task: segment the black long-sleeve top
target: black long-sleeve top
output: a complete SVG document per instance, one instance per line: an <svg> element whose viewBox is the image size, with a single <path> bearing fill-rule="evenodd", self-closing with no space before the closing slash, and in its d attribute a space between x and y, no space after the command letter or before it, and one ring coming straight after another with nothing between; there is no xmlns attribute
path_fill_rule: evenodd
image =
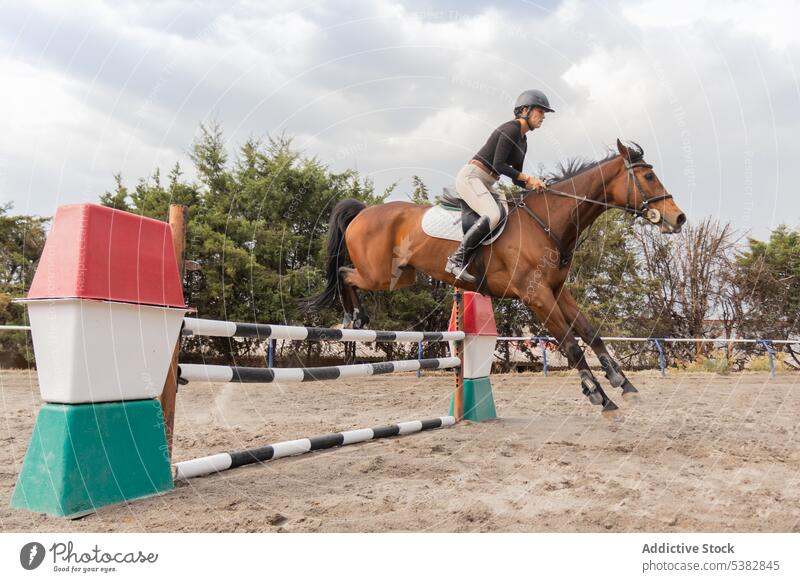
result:
<svg viewBox="0 0 800 582"><path fill-rule="evenodd" d="M510 120L496 128L485 143L473 158L478 160L494 170L499 175L509 176L516 185L524 187L525 183L518 180L518 176L522 171L524 159L527 151L527 137L521 133L520 124L517 120Z"/></svg>

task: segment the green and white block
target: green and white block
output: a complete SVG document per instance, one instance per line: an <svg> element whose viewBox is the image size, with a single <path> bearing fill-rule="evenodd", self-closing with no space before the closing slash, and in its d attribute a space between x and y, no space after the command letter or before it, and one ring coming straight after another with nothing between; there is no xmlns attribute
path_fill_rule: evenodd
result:
<svg viewBox="0 0 800 582"><path fill-rule="evenodd" d="M100 507L150 496L171 490L173 483L161 407L157 400L143 400L89 404L46 404L41 408L11 501L11 507L62 517L79 517L93 512Z"/></svg>
<svg viewBox="0 0 800 582"><path fill-rule="evenodd" d="M463 419L477 422L496 419L497 415L490 380L488 376L481 378L464 378L464 412ZM454 415L454 404L452 396L448 414Z"/></svg>

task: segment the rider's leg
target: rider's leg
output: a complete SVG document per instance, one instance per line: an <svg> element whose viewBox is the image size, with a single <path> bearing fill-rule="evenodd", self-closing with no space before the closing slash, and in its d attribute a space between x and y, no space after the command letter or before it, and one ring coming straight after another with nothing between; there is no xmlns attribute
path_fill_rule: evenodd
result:
<svg viewBox="0 0 800 582"><path fill-rule="evenodd" d="M488 216L490 221L490 229L496 227L501 217L501 213L493 194L496 181L492 176L473 164L467 164L458 173L456 179L456 191L460 198L465 202L478 214L482 216Z"/></svg>
<svg viewBox="0 0 800 582"><path fill-rule="evenodd" d="M459 173L456 180L456 190L459 195L480 217L464 235L461 243L448 259L445 270L455 276L457 280L468 283L475 283L475 277L470 274L466 270L474 253L479 247L481 242L499 222L501 215L500 209L492 194L491 189L495 181L491 176L479 168L471 164L467 164Z"/></svg>
<svg viewBox="0 0 800 582"><path fill-rule="evenodd" d="M476 282L475 277L466 271L471 259L475 252L480 246L481 241L491 232L489 217L484 215L480 217L464 235L462 241L454 252L448 257L445 270L455 276L456 280L471 284Z"/></svg>

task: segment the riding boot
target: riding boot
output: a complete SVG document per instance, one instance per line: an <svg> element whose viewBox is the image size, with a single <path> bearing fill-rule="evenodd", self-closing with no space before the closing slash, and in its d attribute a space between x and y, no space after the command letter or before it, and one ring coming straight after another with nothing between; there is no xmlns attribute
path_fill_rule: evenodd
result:
<svg viewBox="0 0 800 582"><path fill-rule="evenodd" d="M491 231L490 222L488 216L481 216L464 235L462 241L458 247L449 257L446 264L445 271L454 275L457 281L472 284L476 282L475 277L466 271L471 259L483 240Z"/></svg>

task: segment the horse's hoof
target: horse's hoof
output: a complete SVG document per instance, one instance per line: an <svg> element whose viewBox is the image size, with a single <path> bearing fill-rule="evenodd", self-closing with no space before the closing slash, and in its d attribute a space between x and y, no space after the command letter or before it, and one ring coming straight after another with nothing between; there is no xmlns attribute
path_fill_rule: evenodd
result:
<svg viewBox="0 0 800 582"><path fill-rule="evenodd" d="M640 394L635 391L631 392L627 392L623 391L622 396L625 401L632 404L638 404L642 403L642 398Z"/></svg>
<svg viewBox="0 0 800 582"><path fill-rule="evenodd" d="M622 395L623 399L627 401L632 403L636 403L641 402L641 398L638 391L627 379L622 388Z"/></svg>
<svg viewBox="0 0 800 582"><path fill-rule="evenodd" d="M614 401L609 400L603 408L601 413L605 418L610 419L616 418L620 414L619 409L613 402Z"/></svg>
<svg viewBox="0 0 800 582"><path fill-rule="evenodd" d="M365 329L368 324L370 320L369 316L365 313L363 313L359 310L355 309L353 314L352 321L352 329Z"/></svg>

